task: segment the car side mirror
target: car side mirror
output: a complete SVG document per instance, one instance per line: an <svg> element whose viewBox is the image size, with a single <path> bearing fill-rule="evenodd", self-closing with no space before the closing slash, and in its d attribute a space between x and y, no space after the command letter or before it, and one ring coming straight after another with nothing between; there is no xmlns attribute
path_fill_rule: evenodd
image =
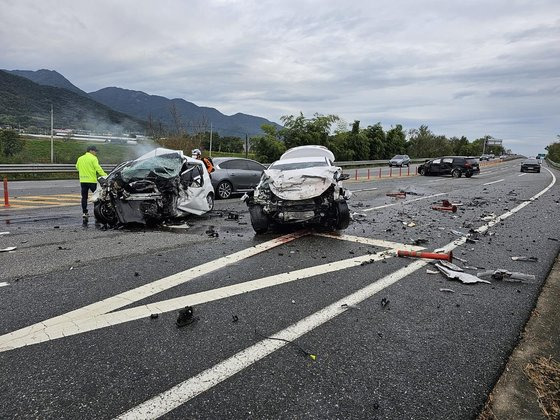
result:
<svg viewBox="0 0 560 420"><path fill-rule="evenodd" d="M337 177L337 181L342 181L347 180L351 177L350 176L349 174L341 174Z"/></svg>

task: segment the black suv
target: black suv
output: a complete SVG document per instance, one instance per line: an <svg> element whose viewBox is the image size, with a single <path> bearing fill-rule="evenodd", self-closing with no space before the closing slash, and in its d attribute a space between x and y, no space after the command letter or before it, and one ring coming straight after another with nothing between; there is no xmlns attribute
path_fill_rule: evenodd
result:
<svg viewBox="0 0 560 420"><path fill-rule="evenodd" d="M461 177L464 174L468 178L475 174L481 173L480 172L478 159L474 157L456 156L450 156L446 157L442 157L430 160L426 162L418 167L418 173L421 175L451 175L457 178Z"/></svg>

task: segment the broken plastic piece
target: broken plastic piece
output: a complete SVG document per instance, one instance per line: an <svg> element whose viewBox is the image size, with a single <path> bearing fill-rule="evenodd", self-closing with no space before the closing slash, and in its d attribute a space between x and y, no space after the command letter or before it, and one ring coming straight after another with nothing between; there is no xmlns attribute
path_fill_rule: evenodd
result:
<svg viewBox="0 0 560 420"><path fill-rule="evenodd" d="M415 251L397 250L397 256L402 257L412 257L421 258L434 259L452 261L453 255L451 251L448 253L441 253L427 252Z"/></svg>
<svg viewBox="0 0 560 420"><path fill-rule="evenodd" d="M342 308L353 309L359 310L361 309L360 307L356 305L348 304L345 303L341 305Z"/></svg>
<svg viewBox="0 0 560 420"><path fill-rule="evenodd" d="M234 212L229 212L227 218L230 220L238 220L239 218L239 214Z"/></svg>
<svg viewBox="0 0 560 420"><path fill-rule="evenodd" d="M498 269L496 270L490 270L483 272L477 274L478 277L483 278L491 277L492 279L499 280L509 281L513 280L517 280L521 281L528 280L528 281L535 280L535 276L533 275L516 272L511 272L504 269Z"/></svg>
<svg viewBox="0 0 560 420"><path fill-rule="evenodd" d="M150 316L151 319L156 319L160 316L156 313L152 314Z"/></svg>
<svg viewBox="0 0 560 420"><path fill-rule="evenodd" d="M9 252L13 251L17 249L17 247L6 247L8 248L0 249L0 252Z"/></svg>
<svg viewBox="0 0 560 420"><path fill-rule="evenodd" d="M383 297L381 301L381 305L382 307L386 307L390 302L387 298Z"/></svg>
<svg viewBox="0 0 560 420"><path fill-rule="evenodd" d="M512 256L511 259L515 261L522 261L535 262L539 262L538 257L517 256Z"/></svg>
<svg viewBox="0 0 560 420"><path fill-rule="evenodd" d="M198 317L194 317L194 311L193 307L189 306L188 306L183 309L179 311L179 313L178 317L176 321L176 325L179 327L183 327L187 325L191 324L199 319Z"/></svg>
<svg viewBox="0 0 560 420"><path fill-rule="evenodd" d="M427 269L426 272L428 274L437 274L440 272L433 270Z"/></svg>
<svg viewBox="0 0 560 420"><path fill-rule="evenodd" d="M441 261L440 264L451 270L456 271L463 272L464 270L460 267L450 262L446 261Z"/></svg>
<svg viewBox="0 0 560 420"><path fill-rule="evenodd" d="M452 289L444 288L440 288L439 291L442 292L454 293L455 291Z"/></svg>
<svg viewBox="0 0 560 420"><path fill-rule="evenodd" d="M428 243L428 239L422 238L417 238L412 241L412 244L417 246L420 245Z"/></svg>
<svg viewBox="0 0 560 420"><path fill-rule="evenodd" d="M398 198L406 198L406 192L398 192L394 193L386 193L386 196Z"/></svg>
<svg viewBox="0 0 560 420"><path fill-rule="evenodd" d="M490 284L490 282L486 280L481 279L473 275L466 273L458 271L451 270L447 268L440 264L435 264L436 268L445 275L448 279L453 280L458 280L465 284L473 284L481 282Z"/></svg>
<svg viewBox="0 0 560 420"><path fill-rule="evenodd" d="M0 235L5 235L10 234L10 232L6 231L4 232L0 232Z"/></svg>

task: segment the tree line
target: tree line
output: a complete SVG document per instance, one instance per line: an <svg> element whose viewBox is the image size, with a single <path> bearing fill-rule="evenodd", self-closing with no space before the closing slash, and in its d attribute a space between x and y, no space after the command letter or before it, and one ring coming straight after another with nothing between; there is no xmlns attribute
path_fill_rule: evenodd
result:
<svg viewBox="0 0 560 420"><path fill-rule="evenodd" d="M380 123L362 128L359 121L354 121L349 130L337 115L324 115L316 114L311 118L306 118L301 112L299 116L288 115L281 118L284 127L279 129L266 124L262 128L265 134L251 139L252 150L261 162L271 162L277 160L284 151L292 147L313 144L325 146L331 150L338 161L351 161L389 159L398 154L406 154L413 158L425 158L450 155L480 156L483 152L485 142L493 137L487 135L471 142L465 136L448 138L443 135L435 135L426 124L406 132L400 123L386 130ZM503 146L486 146L485 152L499 155L504 153Z"/></svg>

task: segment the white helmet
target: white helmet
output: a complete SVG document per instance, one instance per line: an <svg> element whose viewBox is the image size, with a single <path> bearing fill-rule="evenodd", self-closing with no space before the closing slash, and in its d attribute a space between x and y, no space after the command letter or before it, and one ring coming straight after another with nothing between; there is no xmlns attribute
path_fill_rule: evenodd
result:
<svg viewBox="0 0 560 420"><path fill-rule="evenodd" d="M193 149L192 152L191 151L193 157L195 157L199 155L201 155L201 153L200 149Z"/></svg>

